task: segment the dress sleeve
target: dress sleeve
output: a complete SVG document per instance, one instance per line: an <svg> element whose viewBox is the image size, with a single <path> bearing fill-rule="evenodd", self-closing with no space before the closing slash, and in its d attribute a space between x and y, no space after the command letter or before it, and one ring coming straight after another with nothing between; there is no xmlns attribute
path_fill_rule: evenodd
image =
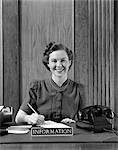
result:
<svg viewBox="0 0 118 150"><path fill-rule="evenodd" d="M36 111L37 109L37 105L36 105L38 93L39 86L38 88L39 84L38 81L34 81L30 83L28 93L21 106L20 109L24 111L28 114L34 113L33 112L29 107L27 104L29 103Z"/></svg>
<svg viewBox="0 0 118 150"><path fill-rule="evenodd" d="M80 96L79 109L80 109L84 108L86 104L86 99L87 101L86 97L85 86L81 84L79 87L80 92Z"/></svg>
<svg viewBox="0 0 118 150"><path fill-rule="evenodd" d="M78 96L78 103L76 104L78 104L77 108L77 112L76 110L74 117L74 120L78 121L78 114L79 110L85 107L86 101L86 97L85 86L82 84L77 84Z"/></svg>

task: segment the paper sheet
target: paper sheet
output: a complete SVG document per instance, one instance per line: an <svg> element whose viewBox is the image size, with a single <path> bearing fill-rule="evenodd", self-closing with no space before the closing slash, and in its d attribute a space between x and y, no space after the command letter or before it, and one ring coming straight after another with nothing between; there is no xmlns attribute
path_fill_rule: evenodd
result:
<svg viewBox="0 0 118 150"><path fill-rule="evenodd" d="M49 121L45 121L42 125L37 125L44 128L67 128L71 127L62 123L58 123L50 120Z"/></svg>

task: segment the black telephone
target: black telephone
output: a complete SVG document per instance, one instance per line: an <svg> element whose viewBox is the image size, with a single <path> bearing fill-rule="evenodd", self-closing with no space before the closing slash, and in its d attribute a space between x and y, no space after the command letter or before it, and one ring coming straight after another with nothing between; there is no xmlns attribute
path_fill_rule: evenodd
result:
<svg viewBox="0 0 118 150"><path fill-rule="evenodd" d="M12 115L13 117L13 107L7 107L3 105L1 105L0 108L0 127L4 126L4 123L11 122L12 122L12 117L13 119Z"/></svg>
<svg viewBox="0 0 118 150"><path fill-rule="evenodd" d="M112 125L110 121L110 119L113 119L113 114L112 110L108 107L100 105L91 105L93 106L89 106L80 110L78 113L78 120L77 125L78 127L90 130L93 130L95 132L100 132L105 130L106 129L112 129Z"/></svg>

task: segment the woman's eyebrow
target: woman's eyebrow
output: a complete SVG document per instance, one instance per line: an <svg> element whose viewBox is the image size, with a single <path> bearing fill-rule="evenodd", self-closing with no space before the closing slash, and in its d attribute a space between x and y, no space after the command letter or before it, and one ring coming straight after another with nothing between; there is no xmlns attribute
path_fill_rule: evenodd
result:
<svg viewBox="0 0 118 150"><path fill-rule="evenodd" d="M58 60L55 58L51 58L51 60Z"/></svg>
<svg viewBox="0 0 118 150"><path fill-rule="evenodd" d="M61 58L51 58L51 60L56 59L56 60L59 59L68 59L65 57Z"/></svg>

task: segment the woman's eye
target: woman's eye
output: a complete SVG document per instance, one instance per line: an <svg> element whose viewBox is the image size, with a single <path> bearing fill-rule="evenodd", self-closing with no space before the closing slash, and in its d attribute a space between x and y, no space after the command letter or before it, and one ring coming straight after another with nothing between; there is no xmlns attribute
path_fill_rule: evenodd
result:
<svg viewBox="0 0 118 150"><path fill-rule="evenodd" d="M52 60L52 62L56 63L58 61L56 60Z"/></svg>
<svg viewBox="0 0 118 150"><path fill-rule="evenodd" d="M62 63L67 61L65 60L61 60Z"/></svg>

